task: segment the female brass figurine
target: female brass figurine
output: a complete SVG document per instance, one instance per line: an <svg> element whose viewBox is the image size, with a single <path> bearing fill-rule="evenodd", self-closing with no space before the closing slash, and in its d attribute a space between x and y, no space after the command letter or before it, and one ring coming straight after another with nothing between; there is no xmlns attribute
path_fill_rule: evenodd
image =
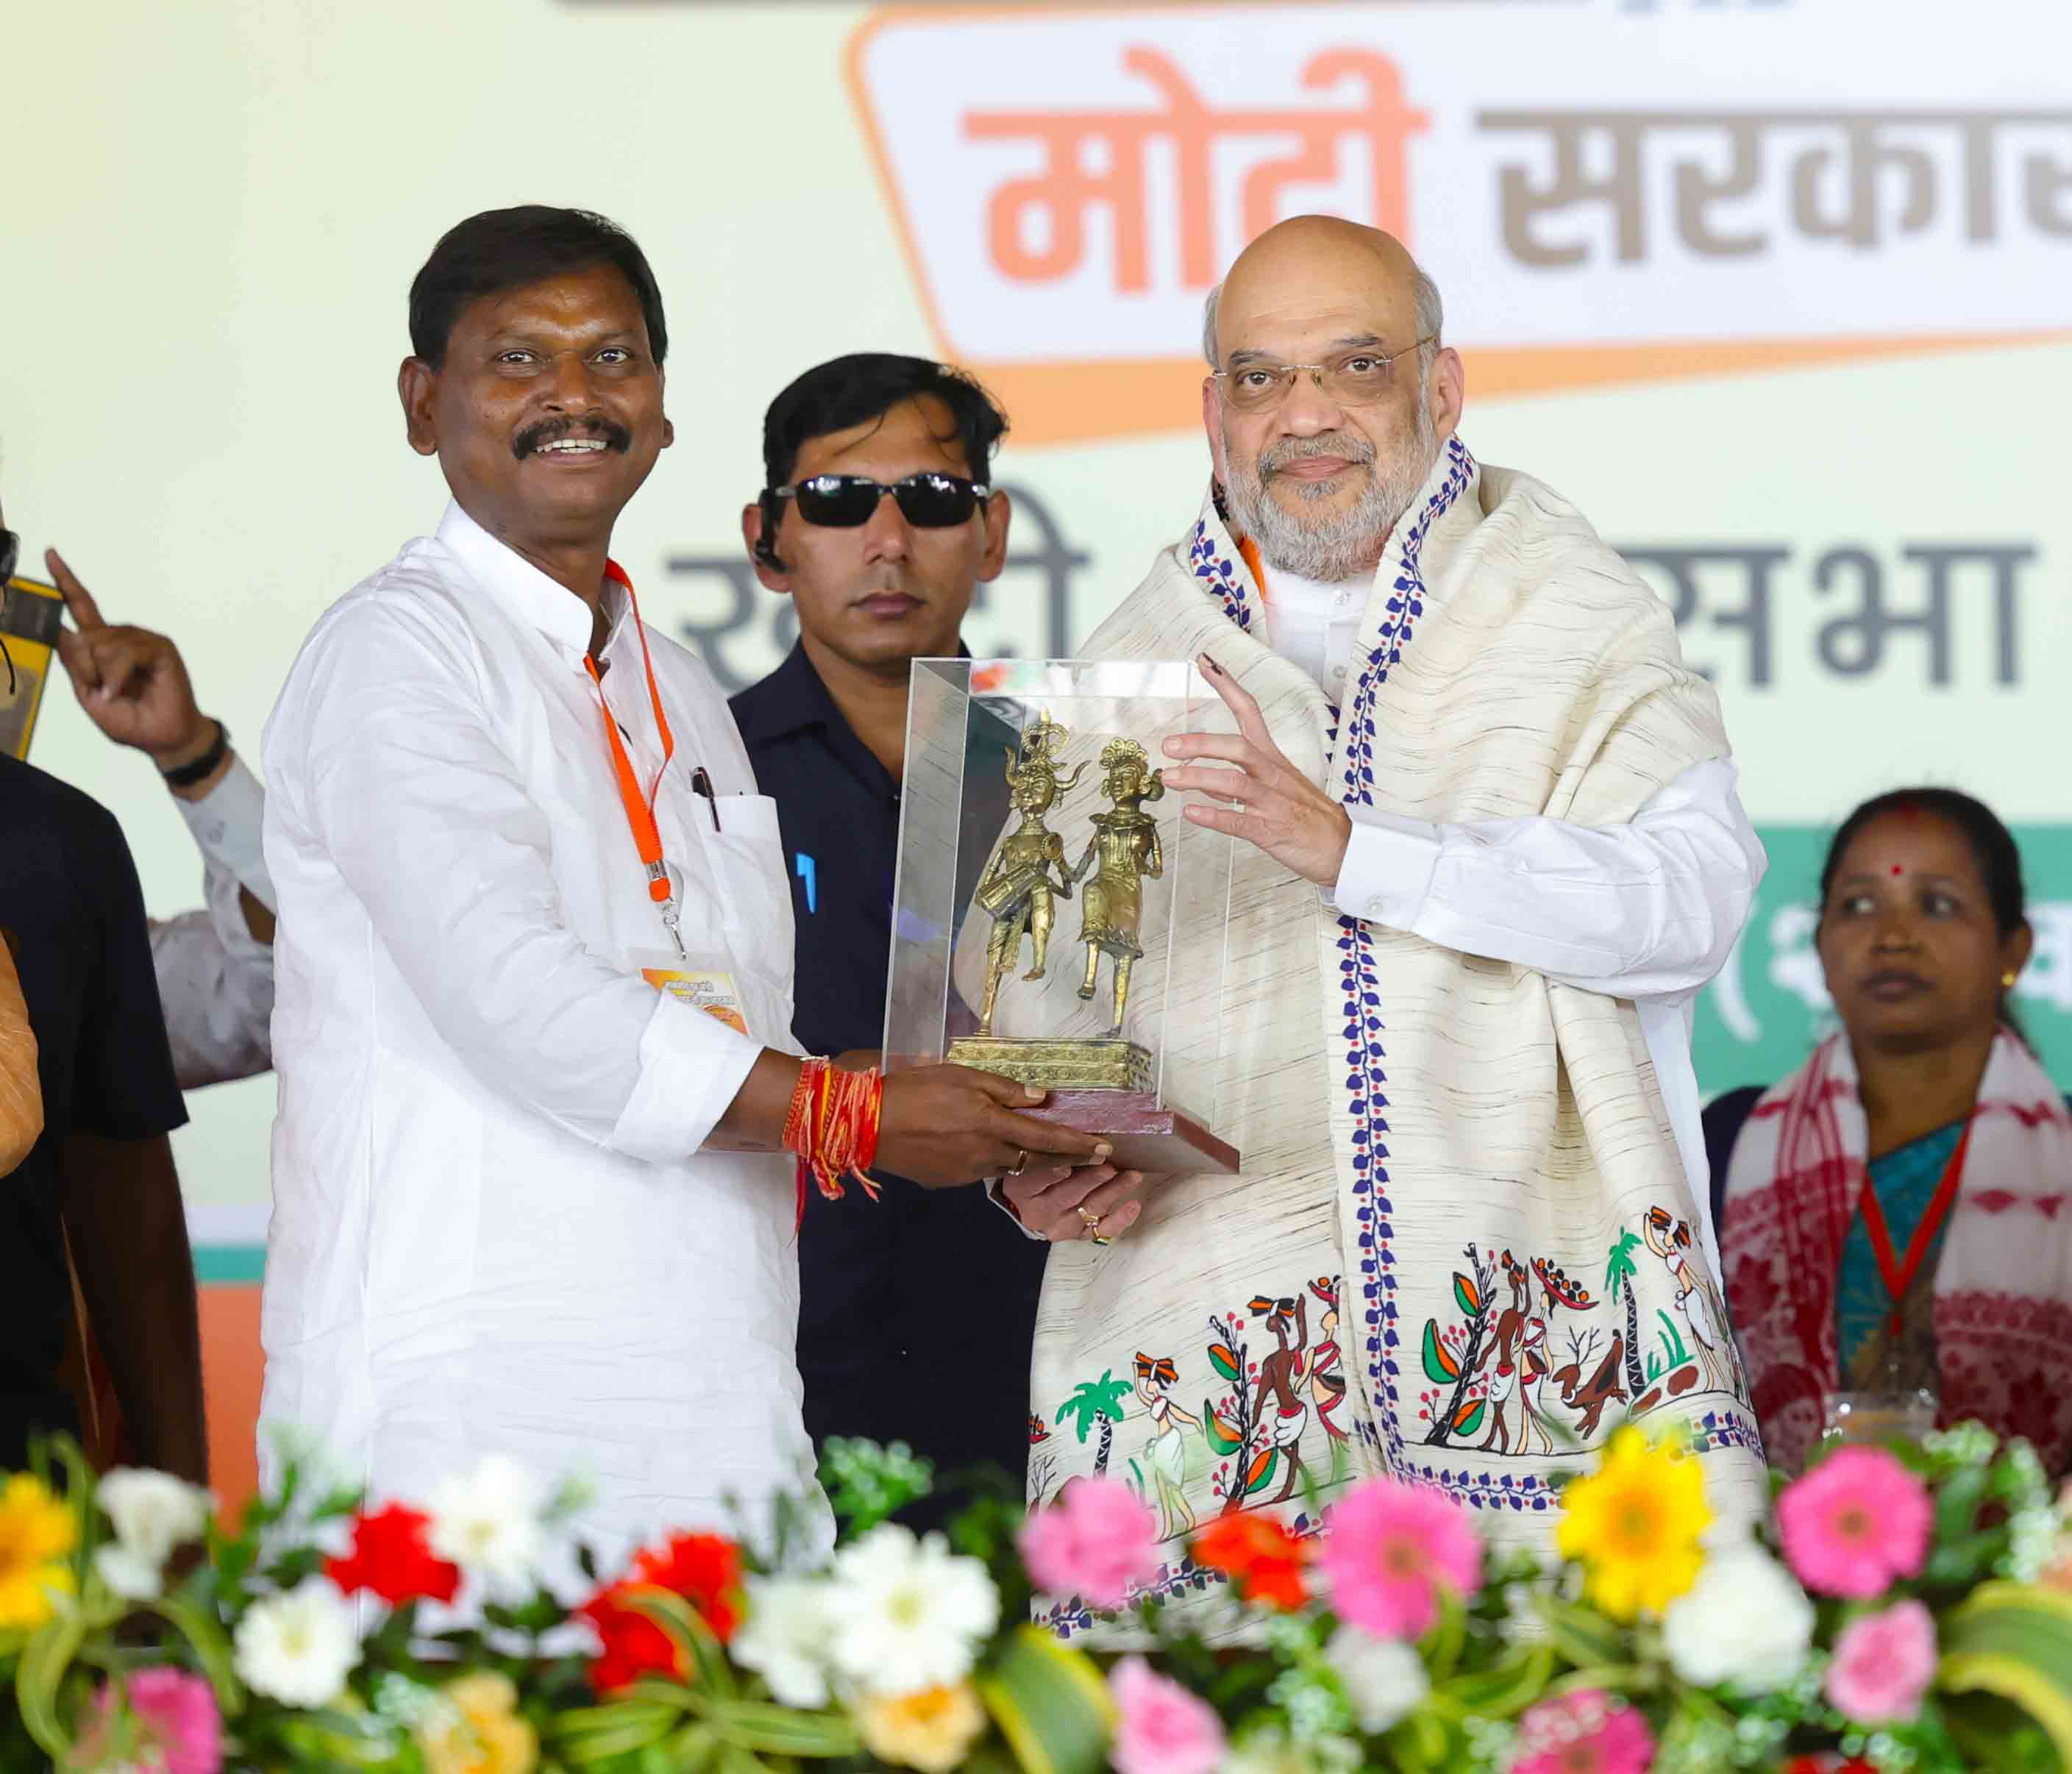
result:
<svg viewBox="0 0 2072 1774"><path fill-rule="evenodd" d="M1081 940L1086 947L1086 971L1077 995L1084 1000L1095 997L1100 958L1104 953L1113 959L1112 1037L1121 1033L1133 961L1144 953L1139 941L1143 879L1162 877L1163 859L1155 820L1141 811L1142 803L1163 796L1162 774L1148 770L1148 754L1137 741L1114 740L1103 751L1099 760L1106 776L1103 790L1113 807L1093 816L1094 836L1069 879L1075 884L1098 864L1094 879L1083 889Z"/></svg>

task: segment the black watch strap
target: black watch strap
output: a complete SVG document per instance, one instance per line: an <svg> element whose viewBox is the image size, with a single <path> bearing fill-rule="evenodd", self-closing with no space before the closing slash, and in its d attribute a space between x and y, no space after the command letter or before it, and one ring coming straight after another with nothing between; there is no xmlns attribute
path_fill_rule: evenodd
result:
<svg viewBox="0 0 2072 1774"><path fill-rule="evenodd" d="M226 724L218 720L216 738L208 749L198 758L173 770L162 771L162 778L170 788L189 787L204 780L220 766L230 749L230 737Z"/></svg>

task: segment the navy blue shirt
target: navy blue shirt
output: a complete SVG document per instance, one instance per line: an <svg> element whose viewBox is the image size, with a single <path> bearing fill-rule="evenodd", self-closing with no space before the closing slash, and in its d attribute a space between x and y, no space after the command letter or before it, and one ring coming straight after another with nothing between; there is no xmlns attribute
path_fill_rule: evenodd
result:
<svg viewBox="0 0 2072 1774"><path fill-rule="evenodd" d="M0 1464L20 1467L32 1430L79 1431L75 1405L58 1376L72 1300L62 1221L64 1141L74 1132L134 1141L164 1134L185 1123L157 988L141 887L117 820L85 793L0 752L0 927L11 934L30 1024L36 1039L45 1129L23 1164L0 1181ZM125 1204L111 1199L96 1209L119 1218Z"/></svg>
<svg viewBox="0 0 2072 1774"><path fill-rule="evenodd" d="M816 1444L833 1434L906 1442L945 1474L982 1464L1002 1468L1018 1484L1026 1472L1030 1355L1046 1245L1028 1239L979 1186L933 1191L889 1177L876 1205L853 1189L834 1203L811 1193L800 1238L801 1307L798 1345L807 1430ZM899 785L849 725L800 646L780 666L730 703L762 788L777 804L797 927L794 1034L808 1052L826 1054L882 1045L899 815Z"/></svg>

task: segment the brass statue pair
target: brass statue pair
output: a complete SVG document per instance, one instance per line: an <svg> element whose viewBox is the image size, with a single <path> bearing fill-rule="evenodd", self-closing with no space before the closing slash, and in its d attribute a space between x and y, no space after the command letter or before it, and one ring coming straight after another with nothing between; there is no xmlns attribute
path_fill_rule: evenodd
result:
<svg viewBox="0 0 2072 1774"><path fill-rule="evenodd" d="M1069 733L1045 712L1005 766L1011 801L1022 823L1001 842L976 888L974 902L993 918L978 1033L989 1037L1000 988L1018 959L1025 937L1034 942L1032 963L1026 980L1044 978L1056 900L1071 897L1073 888L1093 872L1083 892L1080 940L1086 948L1085 973L1077 996L1089 1001L1096 996L1101 957L1111 958L1113 978L1110 1039L1121 1034L1133 962L1141 955L1142 881L1162 877L1163 859L1155 820L1141 811L1144 803L1161 798L1165 786L1141 745L1128 738L1115 739L1099 757L1109 808L1092 816L1093 833L1078 864L1067 870L1062 840L1044 821L1060 795L1075 786L1088 766L1083 763L1066 778L1058 755Z"/></svg>

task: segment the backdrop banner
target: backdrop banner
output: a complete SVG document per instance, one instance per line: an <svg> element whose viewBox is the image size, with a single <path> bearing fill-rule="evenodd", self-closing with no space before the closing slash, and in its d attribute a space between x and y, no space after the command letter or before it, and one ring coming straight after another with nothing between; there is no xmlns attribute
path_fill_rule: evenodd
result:
<svg viewBox="0 0 2072 1774"><path fill-rule="evenodd" d="M760 588L738 540L768 399L811 363L860 348L924 351L975 369L1007 406L1013 428L995 476L1014 502L1007 571L979 595L966 634L976 655L1068 655L1195 513L1207 470L1200 423L1202 299L1245 240L1281 216L1322 209L1392 228L1437 279L1468 373L1463 437L1484 461L1526 469L1569 496L1671 604L1688 659L1716 683L1770 871L1745 939L1699 1008L1697 1069L1708 1091L1777 1079L1799 1063L1827 1014L1811 940L1813 892L1827 834L1862 797L1912 781L1963 786L1995 805L2022 840L2038 940L2016 1004L2047 1065L2072 1079L2072 829L2062 786L2072 511L2062 491L2072 335L2072 10L2008 0L1944 8L1833 0L1408 0L1392 3L891 6L664 0L371 0L347 9L105 4L31 10L9 26L14 139L66 142L10 187L8 308L21 348L0 365L0 495L30 566L58 544L115 620L164 627L183 645L204 702L253 751L290 659L322 609L438 518L445 488L405 445L393 393L410 278L441 231L472 211L521 200L584 204L627 224L653 259L670 310L668 400L678 436L615 539L648 611L698 648L730 688L769 671L794 635L788 603ZM246 1300L265 1239L270 1080L197 1093L176 1146L204 1276ZM61 687L43 700L33 756L115 808L160 914L197 903L201 864L149 766L101 741ZM816 858L820 895L888 891Z"/></svg>

